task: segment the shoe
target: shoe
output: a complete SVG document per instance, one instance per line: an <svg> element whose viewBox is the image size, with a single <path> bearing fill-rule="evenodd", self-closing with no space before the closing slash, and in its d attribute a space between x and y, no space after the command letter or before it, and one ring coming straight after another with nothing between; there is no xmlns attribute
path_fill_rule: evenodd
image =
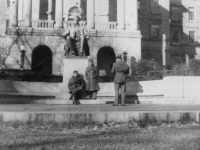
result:
<svg viewBox="0 0 200 150"><path fill-rule="evenodd" d="M114 104L111 106L118 106L120 105Z"/></svg>
<svg viewBox="0 0 200 150"><path fill-rule="evenodd" d="M126 104L122 105L120 106L126 106L124 105Z"/></svg>

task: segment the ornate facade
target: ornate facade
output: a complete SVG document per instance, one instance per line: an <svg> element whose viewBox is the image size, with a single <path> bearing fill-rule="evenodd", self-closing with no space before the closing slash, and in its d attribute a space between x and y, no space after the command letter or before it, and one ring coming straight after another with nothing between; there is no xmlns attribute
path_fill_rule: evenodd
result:
<svg viewBox="0 0 200 150"><path fill-rule="evenodd" d="M155 58L164 65L169 66L178 61L188 62L191 59L200 57L199 36L200 32L199 28L200 0L6 0L0 0L0 48L1 54L4 58L5 66L11 68L20 69L20 47L24 44L26 52L25 69L32 69L41 60L46 59L44 53L38 53L45 47L51 51L52 55L52 73L56 75L61 75L63 71L64 49L65 41L61 36L65 29L73 25L73 18L75 14L81 17L81 26L87 27L90 31L90 38L89 42L90 52L90 58L94 59L100 70L104 70L103 73L109 75L109 71L112 64L115 61L114 56L117 54L127 53L127 63L130 64L133 58L135 60L150 58ZM44 56L37 60L39 54ZM39 70L45 66L41 66L35 69ZM38 54L33 51L37 49Z"/></svg>
<svg viewBox="0 0 200 150"><path fill-rule="evenodd" d="M99 60L100 70L107 70L106 74L110 74L110 69L109 68L115 60L114 58L116 54L121 54L125 52L127 53L127 63L130 64L133 57L138 60L141 58L141 35L138 29L138 17L137 0L9 0L6 2L5 0L1 0L1 18L2 22L1 31L1 42L2 52L5 58L5 63L6 67L11 68L18 69L20 60L20 48L23 44L26 52L25 69L32 69L36 66L40 66L36 70L42 70L46 66L39 65L39 60L45 60L45 53L40 51L46 51L50 49L52 54L52 74L61 75L63 71L64 49L65 41L62 37L62 34L66 28L73 26L73 17L78 15L81 19L80 26L86 26L90 33L90 38L89 42L90 54L89 58L94 59L96 64L98 63L97 57ZM34 60L38 57L32 55L36 55L37 51L40 59ZM106 62L111 63L106 65ZM104 57L109 55L111 57ZM44 50L45 46L47 50Z"/></svg>

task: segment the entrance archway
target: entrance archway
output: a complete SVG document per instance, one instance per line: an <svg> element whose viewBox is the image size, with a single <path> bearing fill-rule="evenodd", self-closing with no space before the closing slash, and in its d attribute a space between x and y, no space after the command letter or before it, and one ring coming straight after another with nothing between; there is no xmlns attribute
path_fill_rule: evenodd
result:
<svg viewBox="0 0 200 150"><path fill-rule="evenodd" d="M97 57L97 65L99 70L105 70L106 74L106 76L113 76L113 75L111 72L112 67L114 62L115 64L115 53L113 48L109 46L104 46L106 47L102 47L98 52Z"/></svg>
<svg viewBox="0 0 200 150"><path fill-rule="evenodd" d="M40 45L36 47L35 48L32 53L32 63L31 68L34 73L45 74L52 74L52 54L53 56L51 49L48 47L44 45Z"/></svg>

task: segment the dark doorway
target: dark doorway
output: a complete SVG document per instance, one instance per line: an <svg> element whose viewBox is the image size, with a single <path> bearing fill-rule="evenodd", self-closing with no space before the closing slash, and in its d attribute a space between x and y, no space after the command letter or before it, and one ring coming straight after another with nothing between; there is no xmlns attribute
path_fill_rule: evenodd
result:
<svg viewBox="0 0 200 150"><path fill-rule="evenodd" d="M45 74L52 74L52 52L50 48L44 45L42 45L35 47L35 48L32 53L32 64L31 68L34 73Z"/></svg>
<svg viewBox="0 0 200 150"><path fill-rule="evenodd" d="M98 52L97 57L97 65L99 70L105 70L106 74L106 76L111 76L112 78L113 74L111 72L111 71L113 64L114 62L115 64L115 53L113 48L109 46L104 46L106 47L102 47Z"/></svg>

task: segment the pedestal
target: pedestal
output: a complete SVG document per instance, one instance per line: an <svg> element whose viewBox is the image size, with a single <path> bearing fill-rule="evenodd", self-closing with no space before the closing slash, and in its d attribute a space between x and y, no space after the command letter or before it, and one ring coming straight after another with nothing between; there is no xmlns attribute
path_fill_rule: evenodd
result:
<svg viewBox="0 0 200 150"><path fill-rule="evenodd" d="M73 71L77 70L78 71L80 75L84 76L84 80L85 78L85 71L88 65L88 60L87 58L77 57L70 57L72 58L67 58L64 60L64 64L63 79L63 84L61 90L61 92L57 95L56 99L65 100L69 100L70 96L68 86L69 79L70 79L73 73Z"/></svg>

